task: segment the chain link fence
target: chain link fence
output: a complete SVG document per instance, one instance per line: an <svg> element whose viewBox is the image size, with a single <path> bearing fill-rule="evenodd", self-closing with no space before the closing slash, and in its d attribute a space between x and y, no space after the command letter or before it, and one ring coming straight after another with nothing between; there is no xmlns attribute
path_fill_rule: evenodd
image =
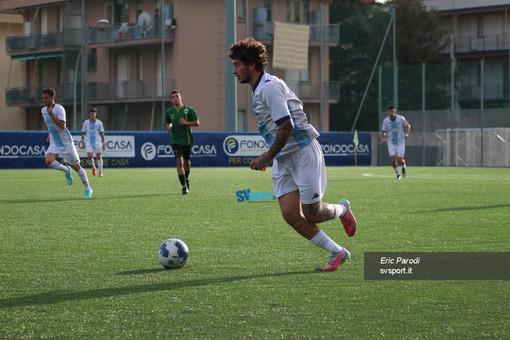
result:
<svg viewBox="0 0 510 340"><path fill-rule="evenodd" d="M406 117L412 128L409 138L406 142L406 161L411 165L438 166L473 166L506 167L510 166L509 154L510 146L509 135L510 128L509 59L496 61L465 62L461 63L427 64L407 66L398 65L398 88L393 85L393 66L379 66L378 94L379 128L386 115L386 106L391 103L397 105L397 113ZM386 145L379 144L379 165L390 165Z"/></svg>

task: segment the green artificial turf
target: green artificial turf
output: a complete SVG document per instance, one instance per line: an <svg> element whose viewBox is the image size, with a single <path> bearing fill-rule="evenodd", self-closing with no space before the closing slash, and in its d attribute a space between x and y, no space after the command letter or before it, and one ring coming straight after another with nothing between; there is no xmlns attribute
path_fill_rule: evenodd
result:
<svg viewBox="0 0 510 340"><path fill-rule="evenodd" d="M247 339L420 338L510 338L510 282L486 280L419 280L377 281L364 279L364 252L510 252L510 168L408 168L408 177L397 182L391 167L328 167L328 189L322 201L333 203L347 197L359 223L355 237L348 238L338 220L322 223L321 228L333 239L351 252L353 258L334 272L317 272L314 268L326 266L329 254L300 236L282 220L277 200L239 201L238 191L267 192L272 190L270 170L258 173L245 168L192 168L190 193L183 197L175 169L105 169L103 178L88 176L94 191L92 199L83 199L83 185L75 173L73 186L67 186L63 173L53 170L0 170L0 338L122 338ZM166 271L157 260L157 248L162 241L170 237L182 239L189 246L190 256L185 268Z"/></svg>

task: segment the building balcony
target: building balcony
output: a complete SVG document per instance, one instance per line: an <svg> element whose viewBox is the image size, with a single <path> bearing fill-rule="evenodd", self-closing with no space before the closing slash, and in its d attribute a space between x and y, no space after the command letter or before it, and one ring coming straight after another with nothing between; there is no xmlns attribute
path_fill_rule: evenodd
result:
<svg viewBox="0 0 510 340"><path fill-rule="evenodd" d="M136 81L126 81L110 83L96 82L91 82L86 84L86 97L87 103L92 104L126 103L133 102L150 102L162 99L162 87L161 80L138 80ZM63 104L70 104L74 102L74 83L63 83L65 84L42 86L7 88L5 93L6 97L6 103L10 106L33 106L42 105L42 92L44 88L51 87L55 89L56 93L56 102ZM165 79L165 97L169 97L171 92L174 89L175 79ZM76 98L79 103L81 100L81 84L78 83L76 89Z"/></svg>
<svg viewBox="0 0 510 340"><path fill-rule="evenodd" d="M254 39L268 43L272 43L274 40L274 22L268 22L266 23L254 23L254 33L253 35ZM329 46L335 46L339 44L340 40L340 24L330 24L328 25L322 25L322 39L323 43ZM319 45L321 41L321 25L309 25L310 29L309 37L310 45Z"/></svg>
<svg viewBox="0 0 510 340"><path fill-rule="evenodd" d="M91 26L88 28L88 32L91 32L88 41L88 45L100 44L104 47L123 47L131 45L141 46L142 45L161 44L162 35L160 27L156 24L147 27L143 27L136 24L123 23L118 25L113 25L106 27L100 27L93 31ZM174 40L175 26L165 26L163 33L164 42L173 42Z"/></svg>
<svg viewBox="0 0 510 340"><path fill-rule="evenodd" d="M509 94L508 87L501 83L499 84L484 84L483 89L483 93L484 101L501 101L508 102ZM474 85L470 86L460 86L458 93L458 97L459 101L473 101L480 102L482 95L482 87L479 85Z"/></svg>
<svg viewBox="0 0 510 340"><path fill-rule="evenodd" d="M65 47L80 47L81 43L81 30L64 30L66 31L35 35L20 36L13 34L9 35L6 39L6 50L9 56L25 55L30 53L48 51L46 52L60 51Z"/></svg>
<svg viewBox="0 0 510 340"><path fill-rule="evenodd" d="M92 104L128 102L150 102L162 99L162 84L161 80L137 80L135 81L125 81L109 83L103 82L92 82L87 84L86 92L87 96L87 102ZM175 79L165 79L165 97L169 98L171 91L173 91L175 86Z"/></svg>
<svg viewBox="0 0 510 340"><path fill-rule="evenodd" d="M320 86L318 82L303 81L292 81L290 80L286 82L289 87L296 95L301 101L308 103L320 103L321 99L321 93ZM340 98L340 83L337 81L324 81L322 87L322 100L325 101L337 102Z"/></svg>
<svg viewBox="0 0 510 340"><path fill-rule="evenodd" d="M475 36L462 36L454 37L453 41L454 47L454 52L456 55L463 54L467 55L488 54L493 53L497 54L508 53L509 47L509 36L505 34L489 34L491 35ZM450 48L448 45L442 53L449 54Z"/></svg>

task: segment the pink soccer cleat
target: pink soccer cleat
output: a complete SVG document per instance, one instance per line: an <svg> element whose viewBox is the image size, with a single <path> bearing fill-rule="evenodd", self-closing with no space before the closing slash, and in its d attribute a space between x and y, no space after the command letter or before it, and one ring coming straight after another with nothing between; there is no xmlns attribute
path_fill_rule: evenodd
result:
<svg viewBox="0 0 510 340"><path fill-rule="evenodd" d="M347 235L351 237L355 234L357 225L356 220L353 214L352 213L350 206L350 202L344 199L339 202L339 204L345 205L346 211L345 213L340 219Z"/></svg>
<svg viewBox="0 0 510 340"><path fill-rule="evenodd" d="M322 268L322 271L333 271L337 270L339 266L345 262L350 259L350 254L347 250L343 249L345 250L341 253L335 256L334 255L332 256L328 266Z"/></svg>

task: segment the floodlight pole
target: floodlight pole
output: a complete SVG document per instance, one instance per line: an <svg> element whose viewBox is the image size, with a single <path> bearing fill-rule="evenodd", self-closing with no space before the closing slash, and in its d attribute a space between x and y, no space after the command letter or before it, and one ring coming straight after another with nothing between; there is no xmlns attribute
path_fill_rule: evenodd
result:
<svg viewBox="0 0 510 340"><path fill-rule="evenodd" d="M392 19L394 23L394 16L392 16L388 25L382 42L375 62L368 82L359 107L353 124L351 130L351 132L353 132L355 128L358 119L366 97L375 71L385 44L392 22Z"/></svg>
<svg viewBox="0 0 510 340"><path fill-rule="evenodd" d="M394 104L397 108L398 110L398 69L396 53L396 1L393 7L392 6L393 12L393 77L394 99Z"/></svg>
<svg viewBox="0 0 510 340"><path fill-rule="evenodd" d="M160 0L160 20L161 44L161 89L162 93L161 102L161 112L162 126L165 127L165 95L166 91L165 84L165 53L164 38L165 40L164 33L164 1Z"/></svg>
<svg viewBox="0 0 510 340"><path fill-rule="evenodd" d="M96 29L99 24L107 24L110 22L105 19L100 19L89 33L85 37L80 50L76 61L74 74L73 85L73 130L76 131L77 129L77 99L76 101L77 93L77 80L78 66L80 63L80 59L84 53L85 43L88 38L92 32ZM84 98L83 94L84 80L84 67L82 63L82 92L81 105L82 117L84 116L83 111L84 113Z"/></svg>

